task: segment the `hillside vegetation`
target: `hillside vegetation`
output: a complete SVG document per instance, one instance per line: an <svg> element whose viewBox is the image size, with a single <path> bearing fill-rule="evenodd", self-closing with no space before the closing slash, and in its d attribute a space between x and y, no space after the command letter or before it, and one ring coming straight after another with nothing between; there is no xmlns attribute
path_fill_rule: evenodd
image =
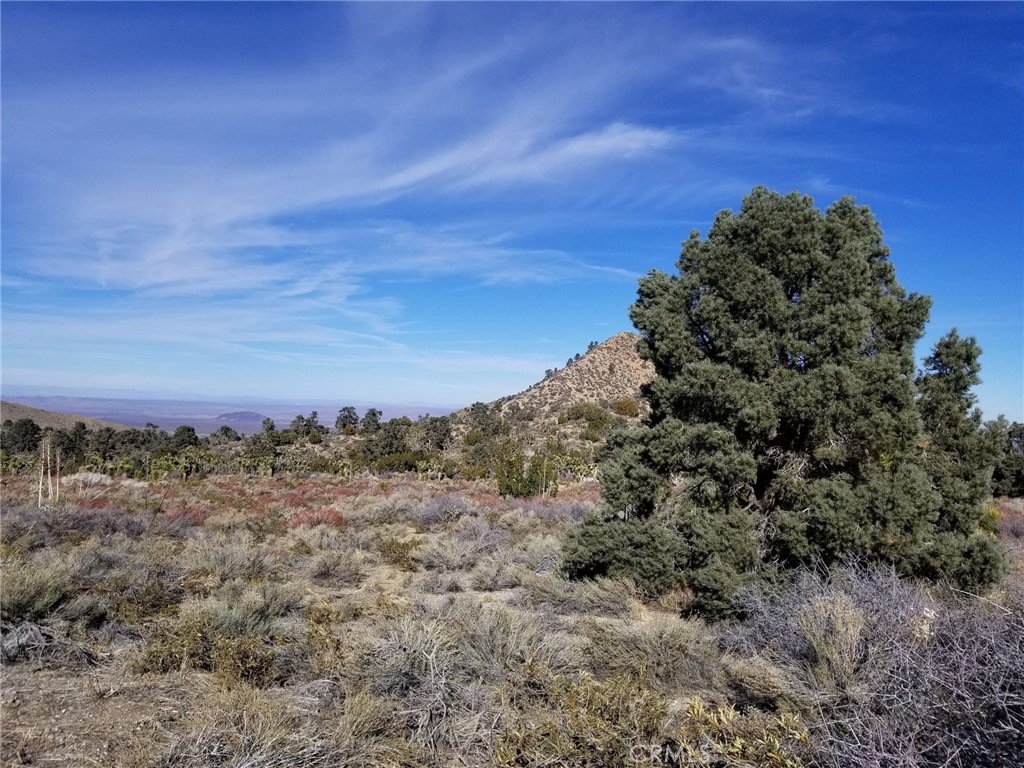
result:
<svg viewBox="0 0 1024 768"><path fill-rule="evenodd" d="M36 408L13 402L3 401L0 404L0 421L10 421L15 422L25 419L29 419L35 422L40 428L57 430L59 429L70 430L80 421L89 429L96 430L106 427L119 430L130 429L129 426L90 417L64 413Z"/></svg>
<svg viewBox="0 0 1024 768"><path fill-rule="evenodd" d="M674 276L654 270L642 280L631 316L639 331L596 344L524 392L447 416L382 420L378 409L341 408L331 428L315 411L244 437L227 423L203 439L193 430L42 427L28 418L4 421L0 449L0 664L4 720L0 756L6 765L57 763L162 768L332 768L336 766L625 768L632 765L716 768L1000 768L1024 762L1024 425L983 421L973 402L981 354L974 339L950 331L915 372L913 348L927 320L929 300L900 286L873 216L847 198L820 213L807 198L757 188L736 212L721 212L707 237L688 239Z"/></svg>

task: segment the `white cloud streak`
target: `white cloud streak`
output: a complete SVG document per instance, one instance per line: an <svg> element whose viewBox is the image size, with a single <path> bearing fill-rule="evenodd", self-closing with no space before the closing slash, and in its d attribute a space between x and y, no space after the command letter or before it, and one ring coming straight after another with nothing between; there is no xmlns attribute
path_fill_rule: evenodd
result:
<svg viewBox="0 0 1024 768"><path fill-rule="evenodd" d="M432 12L406 8L387 26L378 11L353 6L346 41L337 54L285 71L221 71L194 78L172 70L63 77L52 84L5 82L5 196L13 194L39 218L27 217L4 250L4 282L21 300L5 310L4 337L23 351L55 338L83 345L171 345L304 365L387 361L417 369L524 373L548 362L537 357L487 357L440 349L423 356L397 340L410 323L401 297L389 295L385 281L457 276L481 286L633 281L610 248L600 259L563 248L539 247L515 230L486 231L466 223L477 199L554 219L559 207L593 210L675 200L750 186L712 168L707 156L732 152L750 138L753 109L777 121L800 120L809 102L830 108L810 79L784 73L779 52L752 38L658 28L657 15L635 28L543 25L522 16L506 34L401 53L410 33L427 40ZM663 89L663 103L712 92L725 101L721 131L709 132L698 117L681 127L676 116L629 108L634 90ZM30 296L32 287L49 285L95 294L92 304L56 309ZM452 210L427 225L422 211L433 207ZM555 214L530 200L548 194ZM112 298L101 309L87 309L104 295Z"/></svg>

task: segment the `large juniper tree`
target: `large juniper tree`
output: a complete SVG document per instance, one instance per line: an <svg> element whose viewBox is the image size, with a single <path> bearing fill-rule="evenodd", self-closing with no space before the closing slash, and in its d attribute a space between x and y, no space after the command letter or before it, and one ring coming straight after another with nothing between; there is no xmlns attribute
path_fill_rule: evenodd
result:
<svg viewBox="0 0 1024 768"><path fill-rule="evenodd" d="M822 214L808 197L756 188L737 212L720 212L705 240L695 230L684 244L676 276L654 271L641 280L631 317L642 337L641 353L655 364L656 378L646 391L652 413L644 426L614 435L601 470L606 514L586 521L565 547L566 569L575 575L630 574L651 592L676 584L694 589L700 608L723 609L735 587L757 570L857 556L895 564L902 572L942 578L976 590L996 581L1006 565L995 538L978 528L1000 437L981 423L969 389L977 382L979 347L954 331L940 342L915 379L914 348L928 318L930 298L905 291L897 281L879 225L868 209L845 197Z"/></svg>

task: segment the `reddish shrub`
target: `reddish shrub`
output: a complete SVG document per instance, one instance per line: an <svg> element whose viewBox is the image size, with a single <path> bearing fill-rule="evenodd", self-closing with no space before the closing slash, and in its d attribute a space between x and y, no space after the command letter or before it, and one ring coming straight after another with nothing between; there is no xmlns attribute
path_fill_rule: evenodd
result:
<svg viewBox="0 0 1024 768"><path fill-rule="evenodd" d="M76 503L81 509L95 510L107 509L111 504L111 500L104 496L99 496L92 498L84 499Z"/></svg>
<svg viewBox="0 0 1024 768"><path fill-rule="evenodd" d="M212 511L208 508L199 508L182 507L167 510L165 514L168 522L171 523L181 521L193 526L202 526L207 518L212 515Z"/></svg>
<svg viewBox="0 0 1024 768"><path fill-rule="evenodd" d="M346 522L342 514L335 510L322 508L313 510L304 510L291 517L288 523L290 528L294 528L302 526L312 527L318 525L326 525L340 528L345 526Z"/></svg>

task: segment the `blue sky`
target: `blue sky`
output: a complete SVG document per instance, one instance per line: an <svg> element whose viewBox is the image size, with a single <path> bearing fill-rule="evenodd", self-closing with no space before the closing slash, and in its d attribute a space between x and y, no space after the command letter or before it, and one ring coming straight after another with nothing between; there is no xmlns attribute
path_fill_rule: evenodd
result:
<svg viewBox="0 0 1024 768"><path fill-rule="evenodd" d="M822 208L848 193L872 209L882 224L901 283L934 298L932 318L921 354L951 326L977 337L984 351L979 401L987 416L1024 420L1024 10L1021 4L690 4L4 3L2 9L2 327L4 392L131 390L146 393L459 406L519 391L594 341L627 329L637 278L653 268L670 271L691 228L706 233L717 210L734 208L756 184L810 194Z"/></svg>

